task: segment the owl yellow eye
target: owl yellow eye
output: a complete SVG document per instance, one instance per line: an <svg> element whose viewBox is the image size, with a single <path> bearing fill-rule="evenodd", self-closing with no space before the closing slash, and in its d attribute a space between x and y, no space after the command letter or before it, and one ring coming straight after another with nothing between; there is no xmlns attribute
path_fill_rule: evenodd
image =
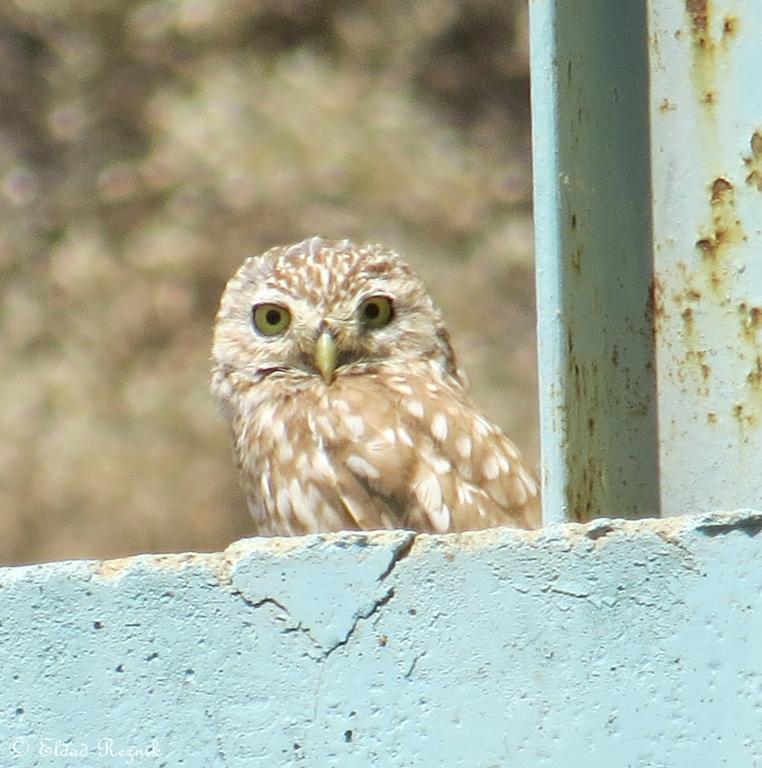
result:
<svg viewBox="0 0 762 768"><path fill-rule="evenodd" d="M284 307L276 304L268 303L265 303L254 306L252 312L255 329L262 334L267 336L280 334L288 328L291 318L289 311Z"/></svg>
<svg viewBox="0 0 762 768"><path fill-rule="evenodd" d="M374 329L381 328L389 324L393 318L394 314L392 302L390 299L384 296L375 296L369 298L362 302L359 309L359 315L362 322L366 328Z"/></svg>

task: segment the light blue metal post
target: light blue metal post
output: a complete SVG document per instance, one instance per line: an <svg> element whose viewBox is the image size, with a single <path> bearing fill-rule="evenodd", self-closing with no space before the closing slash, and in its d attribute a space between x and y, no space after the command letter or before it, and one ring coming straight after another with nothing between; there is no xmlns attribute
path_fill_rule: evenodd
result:
<svg viewBox="0 0 762 768"><path fill-rule="evenodd" d="M534 159L544 503L546 523L606 516L637 517L658 513L656 387L650 299L651 261L647 18L645 2L631 0L531 0L531 20Z"/></svg>
<svg viewBox="0 0 762 768"><path fill-rule="evenodd" d="M662 514L673 515L692 510L762 506L762 2L758 0L656 0L650 5L651 114L656 323Z"/></svg>
<svg viewBox="0 0 762 768"><path fill-rule="evenodd" d="M762 505L762 85L762 3L755 0L548 0L532 0L531 10L542 435L546 522L604 516L666 515Z"/></svg>

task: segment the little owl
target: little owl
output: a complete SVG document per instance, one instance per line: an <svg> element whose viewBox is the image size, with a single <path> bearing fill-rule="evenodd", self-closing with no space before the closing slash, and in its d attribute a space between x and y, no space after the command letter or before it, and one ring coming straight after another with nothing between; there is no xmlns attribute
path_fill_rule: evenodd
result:
<svg viewBox="0 0 762 768"><path fill-rule="evenodd" d="M215 328L212 387L231 422L238 465L249 507L259 535L293 535L351 529L403 528L438 533L500 526L534 528L539 525L539 488L514 445L476 409L469 398L441 316L416 274L395 252L376 244L358 247L349 241L327 241L316 237L290 246L274 248L245 262L224 290Z"/></svg>

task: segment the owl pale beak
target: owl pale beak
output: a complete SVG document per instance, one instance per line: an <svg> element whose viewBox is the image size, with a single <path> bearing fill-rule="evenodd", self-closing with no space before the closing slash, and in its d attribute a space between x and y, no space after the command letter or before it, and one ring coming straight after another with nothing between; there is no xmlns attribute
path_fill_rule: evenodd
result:
<svg viewBox="0 0 762 768"><path fill-rule="evenodd" d="M316 343L314 355L316 366L325 382L329 384L333 381L337 359L337 351L335 339L329 331L326 330L321 333Z"/></svg>

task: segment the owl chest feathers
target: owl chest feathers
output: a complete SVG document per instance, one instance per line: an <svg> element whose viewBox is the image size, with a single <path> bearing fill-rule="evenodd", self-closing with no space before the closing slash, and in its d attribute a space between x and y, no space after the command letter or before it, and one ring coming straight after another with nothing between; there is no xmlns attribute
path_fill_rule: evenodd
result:
<svg viewBox="0 0 762 768"><path fill-rule="evenodd" d="M514 446L499 430L474 409L458 381L425 365L425 370L391 371L381 366L373 371L337 377L329 386L319 379L291 381L272 376L247 388L235 402L232 414L237 456L249 506L260 533L267 535L290 535L345 529L407 528L434 533L506 525L535 528L539 523L537 485L525 468Z"/></svg>

